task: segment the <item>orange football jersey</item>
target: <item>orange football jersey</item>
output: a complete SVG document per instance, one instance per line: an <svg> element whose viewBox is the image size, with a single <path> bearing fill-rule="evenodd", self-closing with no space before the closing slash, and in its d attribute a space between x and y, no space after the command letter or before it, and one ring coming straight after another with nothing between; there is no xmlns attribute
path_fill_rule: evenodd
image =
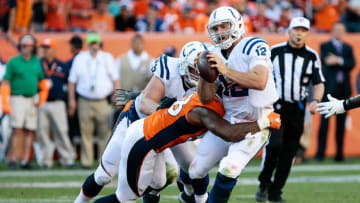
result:
<svg viewBox="0 0 360 203"><path fill-rule="evenodd" d="M189 112L196 107L202 107L207 108L216 112L221 116L223 116L225 112L223 105L219 98L215 97L212 101L205 105L202 104L197 93L188 96L179 101L175 102L170 108L157 111L145 118L144 123L144 127L143 129L145 138L148 142L153 148L156 152L160 152L167 148L171 147L178 144L191 140L197 139L201 135L207 130L205 127L195 126L189 123L188 116Z"/></svg>

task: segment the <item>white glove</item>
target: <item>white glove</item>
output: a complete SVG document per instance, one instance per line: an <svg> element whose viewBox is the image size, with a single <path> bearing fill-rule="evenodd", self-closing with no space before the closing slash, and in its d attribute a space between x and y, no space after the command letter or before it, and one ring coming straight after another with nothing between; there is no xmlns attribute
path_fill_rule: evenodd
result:
<svg viewBox="0 0 360 203"><path fill-rule="evenodd" d="M329 102L324 102L317 104L317 108L316 110L322 115L326 114L325 115L325 118L329 118L331 116L335 114L341 114L345 112L345 110L343 104L344 100L339 100L333 97L329 94L327 96Z"/></svg>

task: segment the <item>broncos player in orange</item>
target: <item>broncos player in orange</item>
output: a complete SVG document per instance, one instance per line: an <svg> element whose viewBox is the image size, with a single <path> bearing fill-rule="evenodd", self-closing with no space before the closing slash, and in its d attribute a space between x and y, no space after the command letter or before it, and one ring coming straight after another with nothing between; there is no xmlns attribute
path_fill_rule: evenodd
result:
<svg viewBox="0 0 360 203"><path fill-rule="evenodd" d="M223 105L219 98L215 96L208 104L202 104L197 93L194 93L176 102L169 108L159 110L144 119L141 119L135 122L129 127L125 137L121 155L118 185L116 194L109 195L96 200L95 203L107 203L116 202L127 203L134 202L145 193L146 190L160 190L166 184L166 174L165 163L162 151L187 141L196 139L208 130L225 140L231 142L236 142L245 139L252 139L252 135L261 130L267 128L279 129L281 121L278 114L272 113L265 117L253 122L232 124L222 118L225 112Z"/></svg>

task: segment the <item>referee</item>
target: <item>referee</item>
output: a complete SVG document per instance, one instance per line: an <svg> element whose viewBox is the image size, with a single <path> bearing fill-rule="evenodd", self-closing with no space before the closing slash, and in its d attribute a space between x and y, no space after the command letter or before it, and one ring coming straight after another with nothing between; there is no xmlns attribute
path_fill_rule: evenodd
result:
<svg viewBox="0 0 360 203"><path fill-rule="evenodd" d="M260 182L259 188L255 196L256 201L260 202L264 202L268 200L271 202L285 202L281 196L281 191L285 184L291 168L292 162L298 148L300 138L303 132L305 107L306 107L307 87L311 82L313 85L313 101L311 101L309 109L313 115L316 111L317 103L321 100L324 90L324 78L321 71L321 63L318 54L312 49L305 45L305 41L308 35L310 27L310 23L308 19L301 17L292 18L288 31L289 41L274 45L271 50L271 59L273 63L276 86L280 98L274 105L275 111L281 115L282 125L280 131L273 131L269 140L265 148L261 172L258 178ZM272 175L275 170L273 182L271 181Z"/></svg>

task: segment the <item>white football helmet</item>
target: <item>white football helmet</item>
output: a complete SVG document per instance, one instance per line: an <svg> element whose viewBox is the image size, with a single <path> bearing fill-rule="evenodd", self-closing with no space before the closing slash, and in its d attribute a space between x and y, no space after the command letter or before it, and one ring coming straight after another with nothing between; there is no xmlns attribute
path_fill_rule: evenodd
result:
<svg viewBox="0 0 360 203"><path fill-rule="evenodd" d="M231 47L233 43L245 34L245 27L243 19L239 12L235 9L231 7L225 6L216 9L212 12L209 18L209 24L207 25L207 29L211 39L215 45L216 46L220 47L221 49L225 50ZM218 32L214 30L213 31L213 27L223 23L229 23L230 27L229 31L225 32ZM223 36L228 36L227 40L223 41L221 40L225 37Z"/></svg>
<svg viewBox="0 0 360 203"><path fill-rule="evenodd" d="M194 61L196 57L199 53L203 51L208 50L208 48L204 43L197 41L191 41L183 46L180 53L180 57L179 71L180 75L184 77L184 81L186 86L190 88L197 86L197 85L199 78L199 73L197 69L195 68Z"/></svg>

